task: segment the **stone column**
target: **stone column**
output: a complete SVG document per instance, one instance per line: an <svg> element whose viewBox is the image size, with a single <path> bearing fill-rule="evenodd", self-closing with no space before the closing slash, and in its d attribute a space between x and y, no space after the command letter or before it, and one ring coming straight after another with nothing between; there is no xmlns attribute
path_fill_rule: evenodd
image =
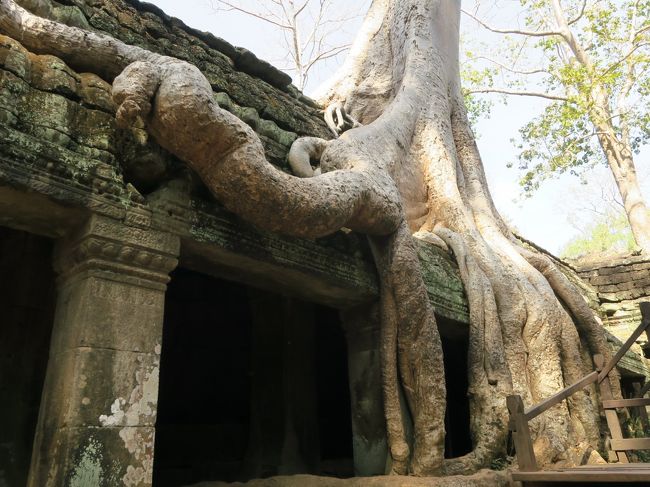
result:
<svg viewBox="0 0 650 487"><path fill-rule="evenodd" d="M32 487L59 486L149 486L152 482L154 435L157 406L159 365L165 292L169 272L176 266L180 243L177 236L133 227L104 217L92 216L78 232L58 244L55 253L55 268L59 274L57 302L46 381L44 386L28 485Z"/></svg>
<svg viewBox="0 0 650 487"><path fill-rule="evenodd" d="M341 317L346 335L348 351L348 364L352 422L354 471L356 476L368 476L381 475L385 473L388 455L382 393L379 330L380 323L378 305L370 304L352 308L341 312Z"/></svg>

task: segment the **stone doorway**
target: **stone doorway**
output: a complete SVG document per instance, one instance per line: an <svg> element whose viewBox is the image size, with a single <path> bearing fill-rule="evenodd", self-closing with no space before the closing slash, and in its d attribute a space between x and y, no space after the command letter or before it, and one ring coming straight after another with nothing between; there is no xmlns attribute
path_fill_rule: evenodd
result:
<svg viewBox="0 0 650 487"><path fill-rule="evenodd" d="M26 485L49 351L56 297L54 272L52 266L53 241L33 234L0 226L0 399L0 483L0 487L22 487Z"/></svg>
<svg viewBox="0 0 650 487"><path fill-rule="evenodd" d="M178 267L173 273L166 295L154 464L154 486L173 487L208 480L236 481L282 474L308 473L343 476L352 476L352 439L345 339L335 310L245 286Z"/></svg>
<svg viewBox="0 0 650 487"><path fill-rule="evenodd" d="M445 458L451 458L459 457L468 453L472 450L472 446L470 430L470 418L468 392L468 329L467 325L437 316L438 326L440 331L444 356L445 376L447 395L447 405L445 419L446 436L445 441Z"/></svg>

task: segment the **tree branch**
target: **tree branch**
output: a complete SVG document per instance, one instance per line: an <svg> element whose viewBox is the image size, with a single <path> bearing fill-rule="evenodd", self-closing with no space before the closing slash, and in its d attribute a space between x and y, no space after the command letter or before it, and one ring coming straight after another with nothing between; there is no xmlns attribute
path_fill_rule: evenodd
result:
<svg viewBox="0 0 650 487"><path fill-rule="evenodd" d="M274 20L268 16L265 16L257 12L243 8L231 3L226 0L215 0L216 5L217 5L216 9L218 9L218 5L222 5L226 7L224 10L231 11L237 11L254 17L266 22L277 26L283 29L290 29L291 26Z"/></svg>
<svg viewBox="0 0 650 487"><path fill-rule="evenodd" d="M494 93L517 96L521 96L536 97L557 101L570 102L569 98L564 96L540 92L522 91L510 90L498 88L481 88L471 90L473 89L466 90L466 93L472 94L485 93Z"/></svg>
<svg viewBox="0 0 650 487"><path fill-rule="evenodd" d="M350 48L350 44L345 44L345 45L334 47L326 51L320 53L312 59L310 60L305 69L306 73L315 63L335 56Z"/></svg>
<svg viewBox="0 0 650 487"><path fill-rule="evenodd" d="M461 9L461 12L474 20L486 29L492 32L500 34L512 34L536 37L562 36L562 32L556 31L532 31L513 29L514 30L506 29L499 29L491 26L470 12L466 11L465 9Z"/></svg>
<svg viewBox="0 0 650 487"><path fill-rule="evenodd" d="M486 56L476 56L471 59L482 59L494 64L507 71L514 73L514 74L529 75L544 73L551 74L547 70L541 69L531 70L527 71L517 70L509 67L505 65L500 62Z"/></svg>
<svg viewBox="0 0 650 487"><path fill-rule="evenodd" d="M575 18L567 22L568 25L571 25L579 21L584 15L587 3L587 0L583 0L583 1L580 12L579 13Z"/></svg>

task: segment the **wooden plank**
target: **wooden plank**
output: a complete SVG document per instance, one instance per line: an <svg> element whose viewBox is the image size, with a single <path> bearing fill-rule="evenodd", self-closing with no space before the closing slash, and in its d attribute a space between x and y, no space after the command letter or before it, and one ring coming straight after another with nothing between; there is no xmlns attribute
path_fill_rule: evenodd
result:
<svg viewBox="0 0 650 487"><path fill-rule="evenodd" d="M636 409L641 422L641 424L645 431L650 431L650 420L648 416L647 409L644 405ZM633 387L636 398L642 398L643 396L641 384L637 382L633 382Z"/></svg>
<svg viewBox="0 0 650 487"><path fill-rule="evenodd" d="M617 352L613 358L605 365L603 367L599 375L599 381L603 381L604 379L641 335L646 331L646 328L650 327L650 303L641 303L642 315L645 308L648 316L644 316L640 325L635 330L620 349ZM645 304L649 306L644 307Z"/></svg>
<svg viewBox="0 0 650 487"><path fill-rule="evenodd" d="M611 439L612 448L616 451L627 450L650 450L650 438L627 438L623 439ZM650 475L650 469L649 472Z"/></svg>
<svg viewBox="0 0 650 487"><path fill-rule="evenodd" d="M508 409L510 414L510 423L512 427L512 435L520 471L537 471L538 469L533 449L532 440L528 423L524 413L524 407L522 399L519 395L509 395L506 400Z"/></svg>
<svg viewBox="0 0 650 487"><path fill-rule="evenodd" d="M599 376L598 372L594 371L578 381L546 399L540 403L525 410L525 418L529 421L533 419L539 415L567 398L576 392L597 381Z"/></svg>
<svg viewBox="0 0 650 487"><path fill-rule="evenodd" d="M623 469L632 470L639 470L650 471L650 463L629 463L625 464L621 463L606 463L604 464L591 464L583 465L572 467L563 467L552 469L560 471L580 469L583 470L594 470L598 471L605 470L619 470Z"/></svg>
<svg viewBox="0 0 650 487"><path fill-rule="evenodd" d="M615 410L609 409L605 409L605 415L612 439L611 441L617 440L623 438L619 419ZM600 397L602 401L614 400L611 391L611 386L607 374L604 379L599 384ZM594 355L594 365L595 363L600 378L600 371L603 370L604 358L601 354ZM612 449L617 460L622 463L629 463L626 453L623 451L616 451L612 446Z"/></svg>
<svg viewBox="0 0 650 487"><path fill-rule="evenodd" d="M603 409L613 409L618 408L629 407L650 406L650 398L633 398L631 399L621 399L609 400L603 401Z"/></svg>
<svg viewBox="0 0 650 487"><path fill-rule="evenodd" d="M516 481L538 482L542 481L557 482L588 482L592 483L619 482L650 482L650 470L646 469L633 470L621 469L622 470L588 471L577 470L571 471L548 471L526 472L512 472L512 479Z"/></svg>

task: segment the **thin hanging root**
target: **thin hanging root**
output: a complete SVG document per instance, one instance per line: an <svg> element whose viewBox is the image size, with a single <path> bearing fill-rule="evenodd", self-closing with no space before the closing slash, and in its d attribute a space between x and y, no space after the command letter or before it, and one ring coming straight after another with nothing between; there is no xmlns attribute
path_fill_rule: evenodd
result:
<svg viewBox="0 0 650 487"><path fill-rule="evenodd" d="M562 273L549 257L532 251L518 245L517 249L524 258L545 277L558 298L567 306L575 320L576 327L579 333L587 342L592 356L601 353L607 362L612 358L611 350L606 341L602 327L598 322L593 312L583 297L569 280L566 275ZM617 369L612 369L615 379L611 381L614 397L621 397L619 375Z"/></svg>

